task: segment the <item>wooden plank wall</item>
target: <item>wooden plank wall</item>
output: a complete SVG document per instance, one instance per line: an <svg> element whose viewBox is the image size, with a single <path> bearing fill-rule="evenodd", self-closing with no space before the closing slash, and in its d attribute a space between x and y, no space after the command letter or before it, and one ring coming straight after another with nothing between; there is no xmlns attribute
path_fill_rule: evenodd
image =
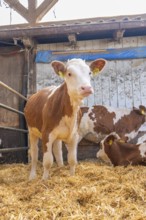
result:
<svg viewBox="0 0 146 220"><path fill-rule="evenodd" d="M0 65L1 63L0 70L0 80L20 93L22 92L22 79L24 72L24 54L22 53L14 53L10 51L5 52L2 56L0 52ZM19 125L19 115L11 112L7 110L0 108L0 125L3 126L18 127ZM1 86L0 89L0 102L13 108L18 109L19 107L19 98L7 89Z"/></svg>
<svg viewBox="0 0 146 220"><path fill-rule="evenodd" d="M98 76L92 79L92 84L94 88L95 93L87 99L85 101L85 105L91 106L95 104L99 104L112 106L117 107L125 107L130 108L133 106L138 106L142 104L146 105L146 59L132 59L130 60L122 60L108 61L107 65L103 72ZM106 39L87 41L79 41L74 49L67 43L61 43L42 45L38 45L37 50L63 50L65 51L76 50L80 51L85 50L87 51L95 49L101 49L113 48L113 49L117 48L138 47L146 45L146 37L130 37L122 39L121 43L115 42L110 39ZM50 64L42 64L38 63L36 67L37 67L37 90L50 85L54 84L58 85L62 80L58 76L54 75L53 71L50 66Z"/></svg>
<svg viewBox="0 0 146 220"><path fill-rule="evenodd" d="M23 78L25 74L25 58L24 52L20 53L11 48L4 48L4 51L1 47L0 52L0 80L9 86L17 91L22 94L23 80ZM13 131L1 128L0 129L0 148L5 148L24 147L26 142L26 134L17 131ZM1 108L0 109L0 126L5 127L20 128L19 120L21 116L15 113L5 109ZM20 109L20 103L24 102L23 100L5 88L1 86L0 87L0 103L1 103L18 110ZM27 162L27 152L25 151L20 151L16 152L12 152L4 153L0 154L0 163L4 163L23 162Z"/></svg>

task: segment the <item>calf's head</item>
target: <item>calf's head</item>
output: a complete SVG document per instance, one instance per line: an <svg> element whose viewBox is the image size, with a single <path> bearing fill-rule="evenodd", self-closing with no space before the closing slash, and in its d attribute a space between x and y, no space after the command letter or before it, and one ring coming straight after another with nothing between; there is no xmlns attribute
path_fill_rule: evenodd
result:
<svg viewBox="0 0 146 220"><path fill-rule="evenodd" d="M96 155L98 159L99 158L100 158L106 162L110 162L111 164L111 159L113 155L116 157L116 152L114 148L114 142L117 140L121 141L119 140L121 140L119 136L119 135L114 132L104 138L100 143L100 148Z"/></svg>
<svg viewBox="0 0 146 220"><path fill-rule="evenodd" d="M95 75L99 73L104 67L106 63L107 62L103 59L99 59L94 61L90 64L90 66L87 65L84 60L80 59L71 59L65 64L59 61L54 61L52 62L52 66L57 74L64 78L64 79L66 83L69 95L75 99L80 99L82 100L83 98L88 96L93 93L93 89L91 85L90 79L90 75Z"/></svg>

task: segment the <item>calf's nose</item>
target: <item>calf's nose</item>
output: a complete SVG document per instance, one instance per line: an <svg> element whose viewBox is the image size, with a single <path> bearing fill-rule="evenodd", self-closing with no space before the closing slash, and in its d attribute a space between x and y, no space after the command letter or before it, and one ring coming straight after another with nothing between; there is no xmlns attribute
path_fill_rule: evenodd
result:
<svg viewBox="0 0 146 220"><path fill-rule="evenodd" d="M81 89L83 93L87 93L92 94L93 92L93 88L90 86L82 86Z"/></svg>

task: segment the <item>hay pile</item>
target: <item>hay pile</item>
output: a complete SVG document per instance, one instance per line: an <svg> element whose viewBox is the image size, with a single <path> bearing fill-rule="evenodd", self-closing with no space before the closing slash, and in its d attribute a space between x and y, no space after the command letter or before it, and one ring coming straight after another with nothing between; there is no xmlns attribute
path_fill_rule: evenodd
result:
<svg viewBox="0 0 146 220"><path fill-rule="evenodd" d="M115 220L146 220L146 168L141 166L134 167L130 166L126 168L120 167L115 168L101 163L96 160L85 161L79 162L76 169L76 176L70 178L67 164L64 168L59 168L54 164L51 170L51 179L47 181L41 181L42 169L42 165L39 163L38 170L38 178L30 182L27 180L30 168L30 165L17 164L7 165L0 165L0 220L44 220L48 219L55 220Z"/></svg>

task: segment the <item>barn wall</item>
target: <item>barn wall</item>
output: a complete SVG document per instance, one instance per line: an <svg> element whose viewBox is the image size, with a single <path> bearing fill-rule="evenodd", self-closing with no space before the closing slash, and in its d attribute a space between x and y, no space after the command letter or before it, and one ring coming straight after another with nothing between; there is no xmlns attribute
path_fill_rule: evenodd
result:
<svg viewBox="0 0 146 220"><path fill-rule="evenodd" d="M138 106L142 104L146 105L146 59L141 59L119 60L112 60L108 61L107 65L103 72L98 76L92 79L92 84L94 88L95 93L84 101L86 105L91 106L95 104L99 104L108 105L116 107L125 107L130 108L133 106ZM146 37L131 37L127 38L124 38L120 43L112 41L111 39L94 40L77 42L76 48L71 47L68 43L61 43L42 45L38 45L37 50L53 50L75 51L86 51L88 52L96 49L99 50L111 48L115 49L118 48L141 47L146 45ZM62 81L59 77L54 74L52 69L49 64L37 63L36 69L37 75L37 91L43 87L48 86L54 84L58 85Z"/></svg>
<svg viewBox="0 0 146 220"><path fill-rule="evenodd" d="M25 55L24 51L19 53L17 49L15 52L15 49L9 48L1 48L0 51L0 80L4 83L12 88L22 94L24 86L25 68ZM23 115L21 116L16 113L10 111L2 108L0 106L0 127L1 125L0 132L0 148L7 148L22 147L27 146L26 143L26 134L22 133L23 132L14 131L2 128L3 127L21 128L20 127L20 120L23 124L24 117ZM25 101L20 98L2 86L0 86L0 103L7 105L10 107L14 108L14 109L22 111L24 106ZM9 163L16 162L26 162L27 160L27 155L26 151L18 151L20 152L11 152L0 154L0 163L9 162ZM24 127L21 127L22 128L24 129Z"/></svg>
<svg viewBox="0 0 146 220"><path fill-rule="evenodd" d="M7 52L9 51L5 52L5 56L0 55L0 61L1 65L0 70L0 78L2 82L13 88L17 91L21 93L22 91L22 84L23 68L22 68L24 65L24 53L18 54L19 53L11 55L11 51ZM7 89L3 87L1 87L0 90L0 102L13 108L18 109L19 107L19 98ZM19 125L19 115L13 113L4 109L0 109L0 125L3 126L11 126L18 127ZM10 56L9 54L10 52Z"/></svg>

